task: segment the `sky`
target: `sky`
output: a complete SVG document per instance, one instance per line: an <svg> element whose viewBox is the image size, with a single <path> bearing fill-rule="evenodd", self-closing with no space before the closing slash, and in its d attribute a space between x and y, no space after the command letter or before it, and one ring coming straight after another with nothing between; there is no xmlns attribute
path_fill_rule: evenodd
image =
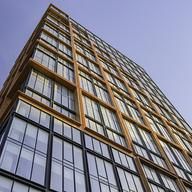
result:
<svg viewBox="0 0 192 192"><path fill-rule="evenodd" d="M191 98L192 92L192 77L191 73L192 69L192 0L161 0L157 1L151 0L0 0L0 88L1 88L17 57L33 31L35 27L50 3L52 3L65 12L78 22L133 60L145 69L172 103L178 110L190 125L192 125L192 112L191 114L192 104Z"/></svg>

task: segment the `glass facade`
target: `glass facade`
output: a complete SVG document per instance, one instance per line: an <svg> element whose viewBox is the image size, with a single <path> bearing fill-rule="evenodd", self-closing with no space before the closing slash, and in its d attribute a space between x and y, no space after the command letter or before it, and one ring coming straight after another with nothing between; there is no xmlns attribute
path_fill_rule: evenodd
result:
<svg viewBox="0 0 192 192"><path fill-rule="evenodd" d="M192 191L192 129L174 107L149 76L144 69L79 24L67 15L51 4L17 61L1 93L0 110L0 162L0 192L36 192L40 191L47 192L188 192Z"/></svg>

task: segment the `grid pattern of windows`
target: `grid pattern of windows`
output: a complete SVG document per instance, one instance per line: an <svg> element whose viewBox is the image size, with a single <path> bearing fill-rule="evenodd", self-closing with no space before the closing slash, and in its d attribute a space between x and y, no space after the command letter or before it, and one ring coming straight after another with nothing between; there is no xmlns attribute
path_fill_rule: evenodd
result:
<svg viewBox="0 0 192 192"><path fill-rule="evenodd" d="M5 192L41 192L41 191L28 186L23 184L19 182L17 182L13 180L7 178L3 176L0 176L0 191Z"/></svg>
<svg viewBox="0 0 192 192"><path fill-rule="evenodd" d="M192 155L191 128L148 75L144 69L69 17L51 4L48 10L41 21L18 59L5 84L5 88L0 94L1 99L0 106L3 110L0 114L3 120L0 124L0 191L13 192L28 191L87 192L164 192L172 192L191 191L192 181L192 174L191 165ZM9 87L14 87L15 94L20 99L11 107L15 97L10 97L12 92ZM22 71L32 69L24 82ZM140 169L144 161L147 166L143 166L145 176ZM12 81L15 74L22 77ZM166 162L170 161L170 168L165 162L166 155ZM23 68L24 64L31 65ZM16 90L21 89L25 94ZM112 106L113 102L117 105ZM120 124L125 125L121 128ZM174 172L171 167L175 168Z"/></svg>
<svg viewBox="0 0 192 192"><path fill-rule="evenodd" d="M186 160L182 153L177 149L168 144L161 141L161 144L167 156L172 163L178 175L184 179L191 181L192 181L192 171L191 167Z"/></svg>
<svg viewBox="0 0 192 192"><path fill-rule="evenodd" d="M76 43L75 46L76 46L76 50L80 52L81 54L85 55L85 56L93 61L96 61L95 57L92 51L91 51L85 47L81 45L78 43Z"/></svg>
<svg viewBox="0 0 192 192"><path fill-rule="evenodd" d="M172 128L172 131L179 144L186 150L190 152L192 152L192 144L189 140L185 132L182 132L174 128Z"/></svg>
<svg viewBox="0 0 192 192"><path fill-rule="evenodd" d="M8 136L8 138L5 144L4 149L1 156L0 163L0 167L15 174L43 185L44 184L45 176L46 157L47 151L48 133L42 130L37 127L26 122L20 119L15 117L13 120Z"/></svg>
<svg viewBox="0 0 192 192"><path fill-rule="evenodd" d="M89 172L90 176L91 188L92 192L118 192L117 184L115 178L112 164L98 157L88 153L87 155L88 161Z"/></svg>
<svg viewBox="0 0 192 192"><path fill-rule="evenodd" d="M85 110L87 126L91 129L99 133L99 134L106 135L108 138L121 145L126 146L126 144L123 136L121 130L119 123L115 114L115 113L104 107L98 103L84 96L83 98L84 100L84 110Z"/></svg>
<svg viewBox="0 0 192 192"><path fill-rule="evenodd" d="M34 60L35 60L40 63L44 66L48 68L50 70L57 73L59 75L70 81L74 82L74 74L73 65L68 62L67 61L60 58L61 57L56 57L56 55L55 55L43 47L39 45L38 44L36 51L35 49L34 58L33 56Z"/></svg>
<svg viewBox="0 0 192 192"><path fill-rule="evenodd" d="M87 74L82 71L81 70L79 74L80 78L80 84L83 89L92 94L96 96L100 99L107 103L111 104L111 100L108 93L106 86L104 84Z"/></svg>
<svg viewBox="0 0 192 192"><path fill-rule="evenodd" d="M129 85L133 87L137 90L140 90L141 92L141 87L136 79L133 78L124 73L122 74L125 80Z"/></svg>
<svg viewBox="0 0 192 192"><path fill-rule="evenodd" d="M53 129L55 133L59 133L58 134L70 139L75 142L81 144L81 138L80 131L76 129L68 124L65 124L67 123L61 121L56 118L54 118L54 120Z"/></svg>
<svg viewBox="0 0 192 192"><path fill-rule="evenodd" d="M107 62L100 59L100 62L104 68L105 69L106 69L111 73L117 76L119 76L119 75L115 67L111 64Z"/></svg>
<svg viewBox="0 0 192 192"><path fill-rule="evenodd" d="M62 140L62 139L55 137L53 137L52 161L51 170L51 189L61 192L63 191L72 192L78 191L79 192L86 192L85 181L82 151L81 149L77 147L72 144Z"/></svg>
<svg viewBox="0 0 192 192"><path fill-rule="evenodd" d="M41 98L37 100L43 100L43 96L45 101L50 103L51 100L53 104L53 106L52 107L59 112L71 118L75 119L75 101L74 92L63 86L53 81L42 74L37 72L37 71L32 70L27 87L31 90L41 95ZM34 96L31 94L30 94L30 95Z"/></svg>
<svg viewBox="0 0 192 192"><path fill-rule="evenodd" d="M92 72L100 77L101 76L101 72L100 71L99 66L90 61L81 55L80 54L76 54L76 58L78 63L86 69L90 70Z"/></svg>
<svg viewBox="0 0 192 192"><path fill-rule="evenodd" d="M42 95L48 98L52 97L51 96L52 83L51 80L44 75L33 70L32 70L28 84L28 88L29 87Z"/></svg>
<svg viewBox="0 0 192 192"><path fill-rule="evenodd" d="M64 55L71 59L72 57L72 52L70 46L67 46L69 45L63 43L63 42L58 41L56 38L51 36L44 32L42 32L41 37L42 41L43 40L56 49L58 49L60 52L66 54Z"/></svg>
<svg viewBox="0 0 192 192"><path fill-rule="evenodd" d="M110 158L109 154L109 150L107 145L102 142L101 142L98 140L86 134L84 135L85 139L85 146L89 149L96 152L97 153L98 153L102 155L107 158Z"/></svg>
<svg viewBox="0 0 192 192"><path fill-rule="evenodd" d="M67 25L66 27L66 24L62 23L64 22L58 21L55 17L54 18L52 14L52 16L49 15L46 17L48 21L52 24L54 24L58 27L59 27L61 31L63 31L67 33L69 33L69 29Z"/></svg>
<svg viewBox="0 0 192 192"><path fill-rule="evenodd" d="M153 115L149 113L148 113L146 117L148 121L149 122L152 129L154 131L158 134L162 136L163 136L170 141L172 141L172 138L165 126L164 126L162 121L160 119Z"/></svg>
<svg viewBox="0 0 192 192"><path fill-rule="evenodd" d="M87 46L91 47L90 46L90 42L87 38L87 36L85 39L85 35L84 37L81 33L81 35L75 32L74 31L74 35L75 39L79 41Z"/></svg>
<svg viewBox="0 0 192 192"><path fill-rule="evenodd" d="M144 130L129 122L125 120L125 123L127 128L130 133L136 153L147 159L152 161L162 167L167 168L167 167L163 159L160 154L159 150L158 150L154 140L153 139L149 132L145 131Z"/></svg>
<svg viewBox="0 0 192 192"><path fill-rule="evenodd" d="M170 178L170 177L159 172L154 169L151 168L145 165L143 165L144 172L149 182L150 186L152 192L168 192L166 191L173 192L180 192L174 179Z"/></svg>
<svg viewBox="0 0 192 192"><path fill-rule="evenodd" d="M113 91L115 98L116 101L120 109L120 111L128 116L129 116L138 122L142 124L143 124L143 120L141 115L137 108L136 109L136 105L131 100L127 98L122 96L122 95L115 91Z"/></svg>
<svg viewBox="0 0 192 192"><path fill-rule="evenodd" d="M116 77L110 73L106 72L105 73L108 80L112 85L118 89L119 89L126 93L128 92L127 89L122 81L121 81Z"/></svg>
<svg viewBox="0 0 192 192"><path fill-rule="evenodd" d="M143 106L149 109L153 110L153 109L150 103L149 104L149 100L142 94L141 94L137 91L133 89L132 88L132 92L137 101Z"/></svg>
<svg viewBox="0 0 192 192"><path fill-rule="evenodd" d="M33 121L41 125L47 127L45 128L49 128L50 122L50 115L49 115L46 113L28 104L27 103L20 100L17 107L16 112L27 118L28 118Z"/></svg>
<svg viewBox="0 0 192 192"><path fill-rule="evenodd" d="M69 117L74 118L75 118L75 102L74 93L70 90L63 86L59 84L55 83L54 90L54 102L53 108L60 112L61 113Z"/></svg>
<svg viewBox="0 0 192 192"><path fill-rule="evenodd" d="M114 159L115 162L125 167L126 167L131 170L136 172L136 168L134 162L133 163L133 158L132 158L129 156L113 148L112 147L112 151Z"/></svg>
<svg viewBox="0 0 192 192"><path fill-rule="evenodd" d="M137 192L143 192L144 190L140 181L139 177L134 174L131 173L120 168L117 168L119 177L120 177L121 187L122 185L123 192L128 192L132 191Z"/></svg>
<svg viewBox="0 0 192 192"><path fill-rule="evenodd" d="M159 113L163 116L169 121L170 121L175 124L177 124L175 120L169 111L164 108L163 106L157 104L155 105Z"/></svg>

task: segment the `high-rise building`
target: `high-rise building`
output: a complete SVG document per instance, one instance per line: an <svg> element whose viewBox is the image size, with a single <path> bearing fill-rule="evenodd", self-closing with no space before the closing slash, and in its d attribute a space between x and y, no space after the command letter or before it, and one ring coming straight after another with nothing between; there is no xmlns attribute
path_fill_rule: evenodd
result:
<svg viewBox="0 0 192 192"><path fill-rule="evenodd" d="M36 192L41 191L78 192L192 192L192 130L181 116L149 76L144 69L79 24L63 12L54 6L50 5L19 56L6 81L0 94L0 192Z"/></svg>

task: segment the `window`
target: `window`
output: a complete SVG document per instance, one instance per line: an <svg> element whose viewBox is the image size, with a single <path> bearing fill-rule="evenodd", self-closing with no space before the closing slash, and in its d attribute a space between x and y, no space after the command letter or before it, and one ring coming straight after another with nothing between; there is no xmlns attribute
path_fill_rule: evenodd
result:
<svg viewBox="0 0 192 192"><path fill-rule="evenodd" d="M10 179L3 176L0 176L0 191L5 192L41 192L41 191L25 185Z"/></svg>
<svg viewBox="0 0 192 192"><path fill-rule="evenodd" d="M80 84L83 89L92 94L96 96L100 99L110 104L111 102L109 95L107 91L107 89L105 85L99 81L98 81L94 78L93 78L89 75L88 75L82 71L81 70L79 74L80 76Z"/></svg>
<svg viewBox="0 0 192 192"><path fill-rule="evenodd" d="M76 50L80 52L93 61L96 61L95 57L93 52L83 46L78 43L75 44Z"/></svg>
<svg viewBox="0 0 192 192"><path fill-rule="evenodd" d="M126 167L127 168L135 172L137 172L136 169L133 159L133 158L113 148L112 147L112 151L115 162L121 165Z"/></svg>
<svg viewBox="0 0 192 192"><path fill-rule="evenodd" d="M82 88L88 92L94 95L95 95L94 84L93 86L92 77L91 79L90 75L88 75L82 71L81 70L79 74L80 78L80 84L81 88Z"/></svg>
<svg viewBox="0 0 192 192"><path fill-rule="evenodd" d="M85 140L85 146L89 149L98 153L108 158L110 158L109 154L109 150L107 145L100 141L86 134L84 134Z"/></svg>
<svg viewBox="0 0 192 192"><path fill-rule="evenodd" d="M90 43L88 39L83 37L83 36L74 32L74 37L80 41L82 41L80 42L85 44L85 45L90 47Z"/></svg>
<svg viewBox="0 0 192 192"><path fill-rule="evenodd" d="M63 34L59 34L59 37L58 38L65 42L65 44L61 42L57 41L55 38L50 36L43 32L41 35L41 38L55 48L57 48L58 46L59 51L60 51L65 54L65 55L71 59L72 57L72 53L71 48L68 47L70 46L65 45L68 44L70 44L70 40L65 36Z"/></svg>
<svg viewBox="0 0 192 192"><path fill-rule="evenodd" d="M43 28L49 32L53 35L57 37L58 36L58 32L54 29L48 25L46 23Z"/></svg>
<svg viewBox="0 0 192 192"><path fill-rule="evenodd" d="M41 38L45 41L52 46L56 48L57 47L57 43L56 39L50 36L43 32L41 35Z"/></svg>
<svg viewBox="0 0 192 192"><path fill-rule="evenodd" d="M20 100L19 101L18 105L16 111L16 112L24 116L25 117L30 119L35 122L40 124L45 127L49 128L50 120L50 115L49 115L38 109Z"/></svg>
<svg viewBox="0 0 192 192"><path fill-rule="evenodd" d="M165 144L167 143L161 141L161 144L165 152L169 159L172 163L175 169L175 170L180 177L186 180L192 181L192 174L190 165L188 164L185 158L181 152L177 149L168 144Z"/></svg>
<svg viewBox="0 0 192 192"><path fill-rule="evenodd" d="M140 104L148 109L153 110L154 110L149 102L149 101L144 95L139 93L139 92L133 89L132 88L132 92L134 96Z"/></svg>
<svg viewBox="0 0 192 192"><path fill-rule="evenodd" d="M130 172L124 170L120 168L117 168L118 173L120 180L121 185L123 190L123 192L131 192L129 191L138 192L144 192L144 190L142 186L141 182L138 176Z"/></svg>
<svg viewBox="0 0 192 192"><path fill-rule="evenodd" d="M70 81L74 82L74 72L73 65L66 61L60 58L58 58L57 69L57 74L58 74L63 77Z"/></svg>
<svg viewBox="0 0 192 192"><path fill-rule="evenodd" d="M100 61L103 67L109 71L113 74L116 74L114 75L119 76L118 72L117 71L116 67L109 63L100 59Z"/></svg>
<svg viewBox="0 0 192 192"><path fill-rule="evenodd" d="M87 127L103 135L105 135L110 139L115 142L121 145L126 146L125 140L122 134L120 126L116 116L115 113L104 107L100 105L94 101L85 96L83 97L84 101L84 111L85 109Z"/></svg>
<svg viewBox="0 0 192 192"><path fill-rule="evenodd" d="M101 73L98 65L96 64L95 64L79 54L76 54L76 58L78 63L86 69L90 70L92 72L100 77L101 77Z"/></svg>
<svg viewBox="0 0 192 192"><path fill-rule="evenodd" d="M39 45L38 45L35 51L34 57L34 61L35 60L43 65L52 71L55 72L66 79L70 81L74 82L74 72L73 65L67 61L60 58L61 57L56 57L54 54L43 47Z"/></svg>
<svg viewBox="0 0 192 192"><path fill-rule="evenodd" d="M75 142L79 143L80 145L81 143L81 138L80 131L69 125L64 122L61 121L55 118L54 119L54 123L53 128L54 132L55 132L74 141Z"/></svg>
<svg viewBox="0 0 192 192"><path fill-rule="evenodd" d="M56 25L58 25L58 21L53 17L49 15L48 14L47 19Z"/></svg>
<svg viewBox="0 0 192 192"><path fill-rule="evenodd" d="M59 50L67 56L67 57L72 58L72 52L70 48L64 44L63 43L59 43Z"/></svg>
<svg viewBox="0 0 192 192"><path fill-rule="evenodd" d="M122 82L114 76L112 74L105 72L106 75L108 80L112 85L118 89L119 89L124 92L127 93L128 93L127 89L123 82Z"/></svg>
<svg viewBox="0 0 192 192"><path fill-rule="evenodd" d="M161 173L156 170L149 167L145 165L143 165L144 172L149 182L150 187L152 192L160 191L163 192L169 191L172 192L180 192L174 179L173 179L168 176Z"/></svg>
<svg viewBox="0 0 192 192"><path fill-rule="evenodd" d="M167 168L167 167L164 160L161 156L159 151L151 135L147 132L133 124L125 120L125 123L128 130L130 132L134 147L134 148L137 153L138 154L147 159L152 161L162 167Z"/></svg>
<svg viewBox="0 0 192 192"><path fill-rule="evenodd" d="M114 192L118 192L118 190L116 182L112 164L100 158L88 153L87 155L88 161L88 165L90 177L91 185L92 192L108 192L112 191Z"/></svg>
<svg viewBox="0 0 192 192"><path fill-rule="evenodd" d="M37 49L35 50L34 59L35 60L37 61L49 69L53 71L55 71L56 61L54 54L47 50L41 46L37 46Z"/></svg>
<svg viewBox="0 0 192 192"><path fill-rule="evenodd" d="M60 22L59 26L63 31L69 33L69 28L65 25L61 23Z"/></svg>
<svg viewBox="0 0 192 192"><path fill-rule="evenodd" d="M95 45L95 49L98 54L102 55L105 59L110 60L111 60L110 55L106 52L105 48L100 46L99 48L96 46Z"/></svg>
<svg viewBox="0 0 192 192"><path fill-rule="evenodd" d="M69 36L68 36L63 33L59 33L59 34L58 38L67 44L70 45L71 43Z"/></svg>
<svg viewBox="0 0 192 192"><path fill-rule="evenodd" d="M43 95L47 99L43 102L53 100L53 108L59 112L69 117L74 119L75 117L75 100L73 91L70 90L64 86L61 85L53 81L41 74L35 71L32 71L28 84L28 87ZM38 100L43 100L42 98L37 97ZM54 93L54 94L51 93L55 92ZM36 115L38 114L33 114Z"/></svg>
<svg viewBox="0 0 192 192"><path fill-rule="evenodd" d="M48 98L52 97L51 96L52 83L51 80L42 74L37 72L33 70L32 70L29 81L27 86L39 93L43 95Z"/></svg>
<svg viewBox="0 0 192 192"><path fill-rule="evenodd" d="M117 102L118 106L120 109L120 111L128 116L129 116L138 122L142 124L143 124L143 120L142 116L136 107L136 105L131 100L127 98L122 96L122 95L115 91L113 91L115 98L115 99Z"/></svg>
<svg viewBox="0 0 192 192"><path fill-rule="evenodd" d="M176 121L175 120L170 113L171 112L169 112L165 109L163 109L165 108L157 104L155 104L156 107L159 113L163 116L169 121L170 121L175 124L177 125Z"/></svg>
<svg viewBox="0 0 192 192"><path fill-rule="evenodd" d="M148 112L146 117L149 122L150 125L153 131L154 131L158 134L162 136L163 136L170 141L172 141L172 138L168 131L161 120L155 116L150 113L149 114Z"/></svg>
<svg viewBox="0 0 192 192"><path fill-rule="evenodd" d="M133 78L124 73L123 72L123 76L127 83L133 87L138 90L141 90L141 88L139 84L136 79Z"/></svg>
<svg viewBox="0 0 192 192"><path fill-rule="evenodd" d="M51 105L49 100L45 98L44 97L39 95L40 94L35 93L32 91L28 89L26 89L25 94L26 94L31 97L40 102L48 106L50 106Z"/></svg>
<svg viewBox="0 0 192 192"><path fill-rule="evenodd" d="M192 152L192 145L187 136L186 133L180 131L175 128L172 128L172 131L178 142L184 149L190 152Z"/></svg>
<svg viewBox="0 0 192 192"><path fill-rule="evenodd" d="M53 145L52 156L51 177L51 189L61 192L62 191L73 192L77 191L80 192L84 192L86 191L85 182L84 170L83 163L82 150L79 148L71 144L56 137L53 137Z"/></svg>
<svg viewBox="0 0 192 192"><path fill-rule="evenodd" d="M54 90L54 103L53 108L59 112L69 117L74 118L75 118L75 102L74 93L70 90L65 87L60 85L61 84L55 83Z"/></svg>
<svg viewBox="0 0 192 192"><path fill-rule="evenodd" d="M33 181L42 185L44 185L45 175L46 159L48 140L48 133L16 117L15 117L12 122L6 143L1 156L0 163L1 168L25 178Z"/></svg>

